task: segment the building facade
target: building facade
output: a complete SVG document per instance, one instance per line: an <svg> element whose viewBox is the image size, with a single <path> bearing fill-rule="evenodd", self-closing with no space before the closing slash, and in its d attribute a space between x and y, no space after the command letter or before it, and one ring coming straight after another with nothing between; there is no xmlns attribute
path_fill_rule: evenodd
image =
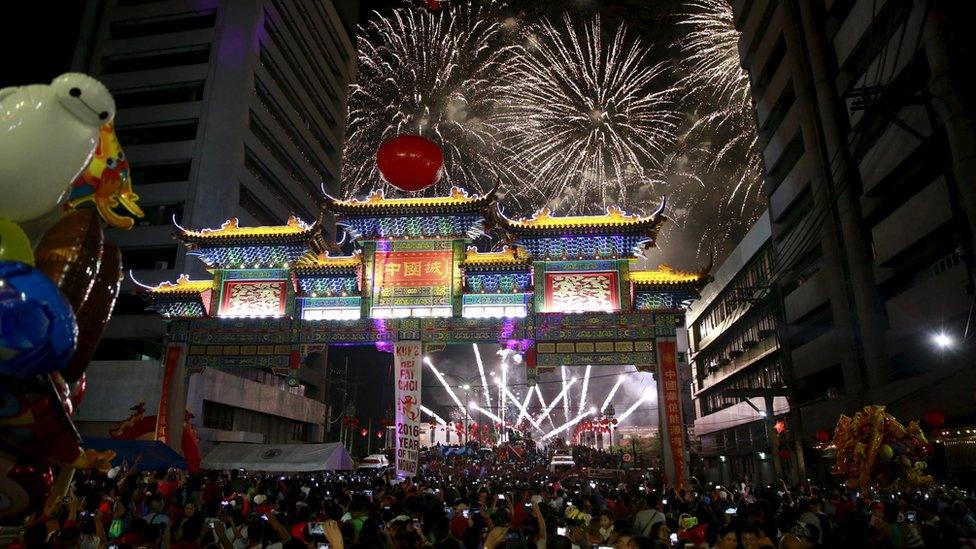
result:
<svg viewBox="0 0 976 549"><path fill-rule="evenodd" d="M749 74L765 168L764 182L769 204L769 237L748 262L733 256L728 267L746 280L757 264L767 270L743 315L762 317L766 299L781 321L766 329L776 350L767 359L782 369L763 383L788 387L781 409L790 411L787 434L809 447L819 430L831 430L841 413L850 413L865 404L885 403L895 415L918 419L931 410L945 415L948 424L971 424L976 377L966 371L973 361L970 319L973 307L973 242L976 199L972 182L976 177L976 142L964 61L973 50L972 41L958 26L973 16L971 2L842 0L815 2L788 0L737 0L733 2L742 64ZM761 338L749 349L715 343L734 340L744 319L724 313L720 298L699 306L696 367L700 434L711 437L715 402L726 407L732 400L711 394L729 376L754 371L750 356L762 348ZM803 470L803 453L791 456L786 465ZM711 315L719 322L715 336L706 335ZM711 362L712 347L718 354L714 369Z"/></svg>
<svg viewBox="0 0 976 549"><path fill-rule="evenodd" d="M355 26L358 2L337 0L306 2L299 0L93 0L86 8L73 68L96 77L110 89L117 103L116 132L132 166L133 187L146 214L131 231L107 230L107 238L121 247L124 268L145 284L174 279L178 272L203 273L203 268L172 237L174 221L187 226L212 226L232 216L251 226L281 224L292 214L313 222L319 214L320 185L334 192L338 187L345 125L347 89L356 74ZM203 441L223 439L272 442L322 440L325 356L302 367L297 388L271 372L214 372L198 378L187 404ZM89 387L117 387L122 379L162 380L161 351L165 328L158 316L144 312L144 304L130 293L133 285L128 280L89 372ZM89 397L80 411L81 428L100 434L109 423L125 418L133 402ZM146 407L152 413L159 393L148 391Z"/></svg>
<svg viewBox="0 0 976 549"><path fill-rule="evenodd" d="M768 214L764 214L715 272L714 281L703 289L702 298L690 308L687 320L691 361L691 390L694 400L694 433L691 464L694 471L712 481L726 484L738 477L748 477L768 484L776 474L774 450L770 446L769 420L789 413L789 404L786 396L771 396L772 411L762 396L741 397L725 394L728 389L750 390L784 388L784 359L776 328L781 314L774 293L769 291L772 260L771 228Z"/></svg>

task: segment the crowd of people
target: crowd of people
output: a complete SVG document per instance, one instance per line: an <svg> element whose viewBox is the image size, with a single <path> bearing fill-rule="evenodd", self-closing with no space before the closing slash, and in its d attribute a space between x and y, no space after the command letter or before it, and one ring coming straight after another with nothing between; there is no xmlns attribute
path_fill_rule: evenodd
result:
<svg viewBox="0 0 976 549"><path fill-rule="evenodd" d="M923 492L863 493L842 488L776 485L755 487L744 481L732 487L691 484L683 489L657 489L648 481L597 480L577 473L557 477L540 467L523 479L469 470L460 475L428 470L414 479L397 479L388 471L375 474L340 472L280 476L235 471L188 474L176 470L152 472L133 467L112 476L79 472L66 496L26 519L14 547L228 549L310 547L335 549L354 548L600 548L707 548L728 549L850 547L884 548L976 546L976 500L963 493L942 488Z"/></svg>

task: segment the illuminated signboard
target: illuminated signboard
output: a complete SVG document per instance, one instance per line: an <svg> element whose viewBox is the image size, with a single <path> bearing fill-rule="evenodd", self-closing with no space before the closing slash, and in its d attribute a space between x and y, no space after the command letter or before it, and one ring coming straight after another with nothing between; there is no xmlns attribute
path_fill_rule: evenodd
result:
<svg viewBox="0 0 976 549"><path fill-rule="evenodd" d="M376 251L373 275L373 292L374 306L395 308L424 306L429 307L450 307L451 298L453 254L449 249L435 251Z"/></svg>
<svg viewBox="0 0 976 549"><path fill-rule="evenodd" d="M616 272L548 272L545 276L545 312L571 312L612 311L619 310L619 298Z"/></svg>
<svg viewBox="0 0 976 549"><path fill-rule="evenodd" d="M236 280L225 282L222 294L220 312L220 317L279 317L285 315L286 289L286 281L242 281Z"/></svg>

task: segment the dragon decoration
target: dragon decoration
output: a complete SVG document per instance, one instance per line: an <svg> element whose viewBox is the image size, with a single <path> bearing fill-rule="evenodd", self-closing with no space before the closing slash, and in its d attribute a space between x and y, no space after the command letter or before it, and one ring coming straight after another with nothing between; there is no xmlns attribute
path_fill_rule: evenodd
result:
<svg viewBox="0 0 976 549"><path fill-rule="evenodd" d="M130 229L134 226L134 218L116 213L116 208L121 205L128 213L138 218L144 217L144 213L138 205L139 196L133 191L129 161L122 149L114 129L114 121L103 125L100 130L99 141L89 164L73 183L67 204L68 208L75 209L90 203L94 206L103 220L110 226L115 228Z"/></svg>

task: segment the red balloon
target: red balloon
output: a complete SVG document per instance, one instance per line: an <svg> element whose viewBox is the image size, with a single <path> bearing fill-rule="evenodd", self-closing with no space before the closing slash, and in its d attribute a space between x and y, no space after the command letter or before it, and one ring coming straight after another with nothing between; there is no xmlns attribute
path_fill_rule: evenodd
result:
<svg viewBox="0 0 976 549"><path fill-rule="evenodd" d="M818 430L816 434L816 437L818 441L822 442L826 442L829 440L830 436L829 432L825 430Z"/></svg>
<svg viewBox="0 0 976 549"><path fill-rule="evenodd" d="M940 426L944 424L945 418L943 414L937 411L928 411L924 416L924 420L929 424L933 426Z"/></svg>
<svg viewBox="0 0 976 549"><path fill-rule="evenodd" d="M443 171L443 155L439 146L426 138L415 135L400 135L382 143L377 152L376 162L383 179L398 189L409 192L417 192L433 185L441 178Z"/></svg>

